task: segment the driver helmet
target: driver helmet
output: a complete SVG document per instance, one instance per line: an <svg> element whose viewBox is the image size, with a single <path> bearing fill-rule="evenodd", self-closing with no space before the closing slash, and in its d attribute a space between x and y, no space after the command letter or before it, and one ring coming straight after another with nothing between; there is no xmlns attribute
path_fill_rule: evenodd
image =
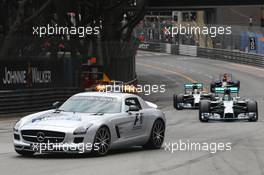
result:
<svg viewBox="0 0 264 175"><path fill-rule="evenodd" d="M198 92L198 86L197 85L193 85L193 94L197 94Z"/></svg>
<svg viewBox="0 0 264 175"><path fill-rule="evenodd" d="M223 82L227 82L228 77L227 74L224 74L223 77Z"/></svg>
<svg viewBox="0 0 264 175"><path fill-rule="evenodd" d="M229 89L225 89L224 92L223 100L226 101L230 101L232 99L231 96L231 90Z"/></svg>
<svg viewBox="0 0 264 175"><path fill-rule="evenodd" d="M232 100L231 95L225 94L223 97L223 101L228 101Z"/></svg>

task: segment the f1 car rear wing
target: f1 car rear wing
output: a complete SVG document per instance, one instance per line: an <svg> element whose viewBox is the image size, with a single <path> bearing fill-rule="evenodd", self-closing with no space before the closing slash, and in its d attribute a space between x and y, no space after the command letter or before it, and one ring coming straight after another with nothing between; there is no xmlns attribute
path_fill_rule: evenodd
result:
<svg viewBox="0 0 264 175"><path fill-rule="evenodd" d="M203 89L203 84L201 83L187 83L184 85L185 89L185 93L188 93L186 92L194 89L197 89L202 91Z"/></svg>
<svg viewBox="0 0 264 175"><path fill-rule="evenodd" d="M227 90L231 93L235 93L238 94L239 92L239 91L238 87L216 87L215 89L215 93L218 94L224 94Z"/></svg>
<svg viewBox="0 0 264 175"><path fill-rule="evenodd" d="M198 89L203 89L203 84L201 83L188 83L184 85L185 87L185 89L193 89L195 87Z"/></svg>

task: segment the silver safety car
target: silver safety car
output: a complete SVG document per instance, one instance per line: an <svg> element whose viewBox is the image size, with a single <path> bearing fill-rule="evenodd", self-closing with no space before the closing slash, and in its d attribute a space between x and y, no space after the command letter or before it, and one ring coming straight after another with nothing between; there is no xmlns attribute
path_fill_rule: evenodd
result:
<svg viewBox="0 0 264 175"><path fill-rule="evenodd" d="M85 92L73 96L61 105L54 103L55 109L45 111L26 116L18 121L14 127L14 147L16 152L21 155L30 156L36 153L53 153L57 152L76 153L93 153L99 156L103 156L107 154L109 150L123 147L138 146L142 146L146 148L157 149L161 147L163 143L165 134L165 116L163 112L159 110L155 104L145 101L138 96L133 94L119 93Z"/></svg>

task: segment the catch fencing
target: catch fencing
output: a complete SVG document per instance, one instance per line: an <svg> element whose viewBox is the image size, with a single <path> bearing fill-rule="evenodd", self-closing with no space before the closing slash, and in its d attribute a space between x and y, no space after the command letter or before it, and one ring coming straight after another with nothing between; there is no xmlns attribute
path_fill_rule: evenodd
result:
<svg viewBox="0 0 264 175"><path fill-rule="evenodd" d="M169 53L166 51L171 50L170 54L181 55L202 57L212 59L238 63L256 66L263 67L264 67L264 55L260 55L251 53L247 53L239 51L233 51L222 49L210 48L206 48L189 45L178 45L165 43L161 43L143 42L139 47L141 51L142 50L156 52L158 52ZM163 46L166 45L166 47ZM170 49L167 48L170 47Z"/></svg>
<svg viewBox="0 0 264 175"><path fill-rule="evenodd" d="M62 102L63 102L72 95L84 91L80 88L43 88L41 89L32 89L12 90L0 91L0 115L2 116L6 114L19 113L23 113L32 112L50 109L52 108L52 104L57 101Z"/></svg>

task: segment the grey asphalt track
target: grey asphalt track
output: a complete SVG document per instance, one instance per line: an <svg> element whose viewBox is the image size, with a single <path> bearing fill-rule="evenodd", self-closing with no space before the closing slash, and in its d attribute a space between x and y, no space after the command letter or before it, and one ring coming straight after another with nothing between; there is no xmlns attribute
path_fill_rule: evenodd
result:
<svg viewBox="0 0 264 175"><path fill-rule="evenodd" d="M230 175L264 175L264 129L263 125L264 105L264 95L263 91L264 83L264 69L243 65L207 59L146 52L139 51L137 57L137 72L139 79L139 84L166 85L166 92L161 94L160 93L144 96L144 98L157 104L165 112L167 119L167 127L165 143L179 143L180 141L194 143L232 143L230 151L220 151L213 153L206 151L191 150L170 152L164 148L159 150L146 150L139 148L130 148L113 151L107 156L98 158L90 156L58 155L37 155L32 158L25 158L18 155L14 152L12 142L12 127L16 119L1 119L0 124L0 166L1 174L6 175L16 174L23 175L39 175L46 174L53 175L57 174L62 175L82 174L109 175L121 175L128 174L135 175L139 174L146 175L150 174L179 175L185 174L206 175L221 175L225 174ZM255 123L245 122L218 122L200 123L198 119L198 112L195 110L190 110L176 111L172 105L172 97L174 93L179 93L183 92L183 84L190 81L204 82L208 89L210 81L220 73L224 72L233 73L235 77L241 81L241 96L251 97L257 100L259 105L259 121Z"/></svg>

